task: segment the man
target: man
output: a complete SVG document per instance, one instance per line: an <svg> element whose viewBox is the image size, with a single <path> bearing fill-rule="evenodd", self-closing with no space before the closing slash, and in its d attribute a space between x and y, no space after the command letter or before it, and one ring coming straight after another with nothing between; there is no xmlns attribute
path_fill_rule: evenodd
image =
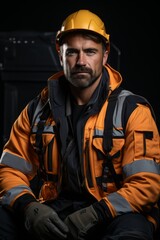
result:
<svg viewBox="0 0 160 240"><path fill-rule="evenodd" d="M146 99L121 88L122 76L107 64L110 43L109 36L106 32L104 24L98 16L87 10L80 10L67 17L56 37L56 44L63 70L55 74L49 78L47 87L34 99L27 105L13 125L9 139L4 148L1 158L0 177L1 205L0 214L1 218L0 231L0 238L5 240L32 239L46 240L53 239L77 239L81 240L90 239L102 240L107 239L141 239L152 240L158 225L158 210L157 203L160 192L160 182L159 165L160 159L159 136L151 106Z"/></svg>

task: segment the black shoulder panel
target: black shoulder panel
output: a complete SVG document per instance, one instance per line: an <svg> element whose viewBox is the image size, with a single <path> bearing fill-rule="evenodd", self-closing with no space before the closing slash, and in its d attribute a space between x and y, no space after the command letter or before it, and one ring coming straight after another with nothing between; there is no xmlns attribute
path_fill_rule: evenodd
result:
<svg viewBox="0 0 160 240"><path fill-rule="evenodd" d="M124 101L122 113L122 124L124 131L129 117L134 110L135 110L138 105L139 104L143 104L149 107L154 118L156 120L155 114L152 107L146 98L143 97L139 95L133 94L126 96L125 100Z"/></svg>

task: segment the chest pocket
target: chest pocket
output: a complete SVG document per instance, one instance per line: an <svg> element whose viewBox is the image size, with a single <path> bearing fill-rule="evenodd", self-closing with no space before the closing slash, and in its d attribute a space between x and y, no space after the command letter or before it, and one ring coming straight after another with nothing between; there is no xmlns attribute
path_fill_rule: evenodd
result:
<svg viewBox="0 0 160 240"><path fill-rule="evenodd" d="M32 128L32 133L30 137L30 140L33 147L39 156L40 169L40 173L45 180L52 180L56 181L57 176L58 172L58 158L59 158L57 149L56 130L55 122L53 120L50 115L51 113L49 106L46 105L46 107L43 111L38 114L37 115L33 123Z"/></svg>

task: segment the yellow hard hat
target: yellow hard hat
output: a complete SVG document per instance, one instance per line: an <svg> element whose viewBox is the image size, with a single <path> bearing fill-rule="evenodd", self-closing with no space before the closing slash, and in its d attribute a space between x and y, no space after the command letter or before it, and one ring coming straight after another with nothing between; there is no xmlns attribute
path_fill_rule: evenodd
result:
<svg viewBox="0 0 160 240"><path fill-rule="evenodd" d="M57 44L58 44L60 40L66 33L75 31L80 30L84 30L92 32L97 34L105 40L106 44L110 43L109 42L109 34L106 33L106 31L104 23L97 15L88 10L80 10L71 14L66 18L62 24L61 29L57 32L56 39Z"/></svg>

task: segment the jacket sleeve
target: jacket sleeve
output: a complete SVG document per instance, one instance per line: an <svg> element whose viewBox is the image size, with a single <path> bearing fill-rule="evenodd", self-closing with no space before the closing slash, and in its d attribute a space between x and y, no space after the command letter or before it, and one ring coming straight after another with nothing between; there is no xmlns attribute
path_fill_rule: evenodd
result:
<svg viewBox="0 0 160 240"><path fill-rule="evenodd" d="M30 143L30 132L31 128L29 119L28 114L28 105L27 105L14 123L11 130L10 137L7 143L5 144L0 161L0 195L2 204L9 206L13 205L16 199L25 194L30 194L32 201L35 197L30 187L30 180L32 180L36 174L39 163L38 162L38 157Z"/></svg>
<svg viewBox="0 0 160 240"><path fill-rule="evenodd" d="M109 207L111 212L114 217L128 212L142 212L145 214L151 213L160 195L160 150L159 133L154 119L151 113L150 108L144 105L139 104L137 108L133 111L129 118L126 126L125 139L125 143L122 154L121 160L123 176L124 181L123 185L120 189L115 192L111 193L104 199Z"/></svg>

